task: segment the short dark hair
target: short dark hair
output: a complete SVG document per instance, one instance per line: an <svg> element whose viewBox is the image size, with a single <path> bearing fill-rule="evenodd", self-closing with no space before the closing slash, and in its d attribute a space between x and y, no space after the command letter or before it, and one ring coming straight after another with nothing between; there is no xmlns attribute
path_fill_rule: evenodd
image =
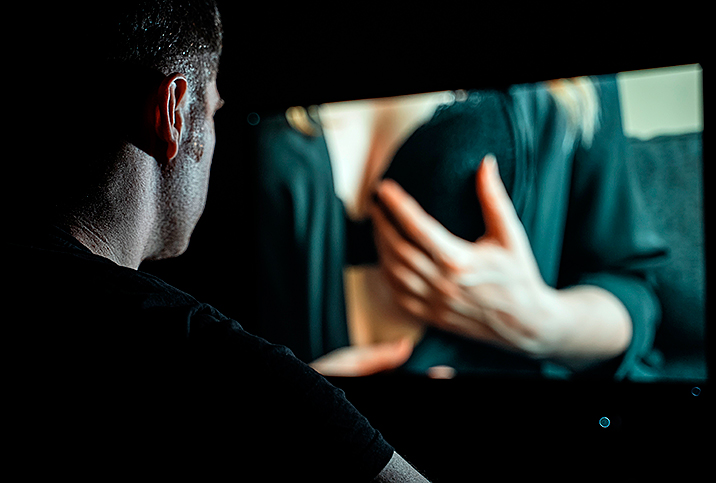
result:
<svg viewBox="0 0 716 483"><path fill-rule="evenodd" d="M22 186L20 216L52 216L88 199L86 191L102 181L122 144L140 121L140 110L150 92L157 88L164 76L177 72L187 75L194 103L192 110L203 109L203 93L207 83L217 73L222 46L223 32L220 14L215 0L123 0L89 7L83 1L84 9L60 7L60 11L48 15L37 27L39 52L28 51L22 65L27 67L28 90L32 93L30 101L21 107L27 126L19 141L13 178ZM37 139L38 125L43 138Z"/></svg>
<svg viewBox="0 0 716 483"><path fill-rule="evenodd" d="M205 81L217 73L223 34L220 16L215 0L139 0L129 1L123 0L110 18L108 50L105 55L108 62L125 66L139 67L157 71L166 76L174 72L180 72L197 80Z"/></svg>
<svg viewBox="0 0 716 483"><path fill-rule="evenodd" d="M128 97L125 103L131 117L134 104L147 96L146 85L151 90L160 79L173 73L182 73L188 78L190 90L190 104L195 122L202 118L201 114L205 107L204 94L207 83L217 74L222 46L223 33L220 15L215 0L123 0L109 17L107 49L102 52L104 63L102 71L121 72L126 76L124 84L124 95ZM118 116L121 121L132 127L133 122Z"/></svg>

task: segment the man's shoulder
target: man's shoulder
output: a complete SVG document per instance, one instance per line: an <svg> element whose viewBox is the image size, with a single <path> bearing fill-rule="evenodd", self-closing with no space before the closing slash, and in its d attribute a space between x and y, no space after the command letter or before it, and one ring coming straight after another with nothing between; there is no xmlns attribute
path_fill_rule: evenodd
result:
<svg viewBox="0 0 716 483"><path fill-rule="evenodd" d="M184 291L149 273L120 266L106 259L93 254L69 238L60 236L28 241L3 243L8 261L5 266L5 273L11 282L5 293L13 311L21 313L21 319L34 321L53 320L72 321L75 327L91 327L113 325L127 331L151 331L154 326L160 331L170 329L169 333L186 336L191 329L191 322L195 317L203 323L211 321L228 323L229 319Z"/></svg>

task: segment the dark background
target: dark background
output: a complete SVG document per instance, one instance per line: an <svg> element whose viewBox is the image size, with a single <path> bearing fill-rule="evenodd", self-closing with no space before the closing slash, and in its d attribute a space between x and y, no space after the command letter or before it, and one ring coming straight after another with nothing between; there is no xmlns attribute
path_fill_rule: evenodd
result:
<svg viewBox="0 0 716 483"><path fill-rule="evenodd" d="M146 263L143 267L251 327L252 279L260 268L254 261L252 182L255 173L242 142L248 114L324 102L460 88L474 88L700 62L704 70L704 85L708 85L710 72L705 57L703 11L628 14L572 9L472 6L436 3L395 10L348 4L334 5L329 10L305 9L305 5L249 4L221 1L225 37L218 86L226 105L216 116L217 142L207 207L186 254L174 260ZM521 476L585 479L602 475L612 481L641 481L648 475L663 476L664 466L674 464L680 476L702 473L705 462L703 451L712 428L705 406L710 402L710 384L701 385L700 396L691 395L693 384L652 384L471 379L465 378L444 381L378 376L359 380L333 380L398 450L434 481L472 481L482 474L511 481ZM611 419L608 429L598 425L602 416ZM707 224L712 224L707 190ZM704 153L710 153L708 135ZM710 91L703 94L708 107Z"/></svg>

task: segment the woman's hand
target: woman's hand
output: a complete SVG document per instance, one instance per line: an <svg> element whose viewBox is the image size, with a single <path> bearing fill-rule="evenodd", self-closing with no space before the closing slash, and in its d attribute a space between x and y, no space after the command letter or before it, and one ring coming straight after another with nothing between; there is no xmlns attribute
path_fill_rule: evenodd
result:
<svg viewBox="0 0 716 483"><path fill-rule="evenodd" d="M337 349L321 357L310 364L313 369L325 376L355 377L376 374L394 369L405 363L412 353L413 345L409 339L405 338L394 342L388 342L362 346L350 346Z"/></svg>
<svg viewBox="0 0 716 483"><path fill-rule="evenodd" d="M491 156L486 156L476 175L476 187L486 226L486 235L471 243L453 235L428 214L401 187L391 180L383 181L377 192L379 202L371 207L377 247L383 272L393 292L395 302L410 314L439 328L539 357L549 357L558 350L566 330L561 301L557 291L545 284L541 277L526 234L499 176L496 160Z"/></svg>

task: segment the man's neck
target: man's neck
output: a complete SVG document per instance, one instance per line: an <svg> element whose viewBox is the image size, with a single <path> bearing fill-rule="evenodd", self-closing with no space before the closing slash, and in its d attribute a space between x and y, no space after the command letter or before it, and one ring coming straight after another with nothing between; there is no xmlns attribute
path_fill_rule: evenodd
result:
<svg viewBox="0 0 716 483"><path fill-rule="evenodd" d="M156 218L156 192L154 179L155 173L151 172L152 163L141 157L135 148L128 146L128 151L124 155L127 168L114 172L108 181L100 196L83 209L79 209L67 218L65 224L72 236L96 255L109 259L119 265L136 270L144 259L151 257L156 250L155 224Z"/></svg>
<svg viewBox="0 0 716 483"><path fill-rule="evenodd" d="M122 237L107 230L99 228L96 224L89 221L78 218L74 218L72 222L67 227L71 235L94 254L110 260L118 265L134 269L137 269L142 260L141 258L133 254L136 250L130 250L128 244Z"/></svg>

